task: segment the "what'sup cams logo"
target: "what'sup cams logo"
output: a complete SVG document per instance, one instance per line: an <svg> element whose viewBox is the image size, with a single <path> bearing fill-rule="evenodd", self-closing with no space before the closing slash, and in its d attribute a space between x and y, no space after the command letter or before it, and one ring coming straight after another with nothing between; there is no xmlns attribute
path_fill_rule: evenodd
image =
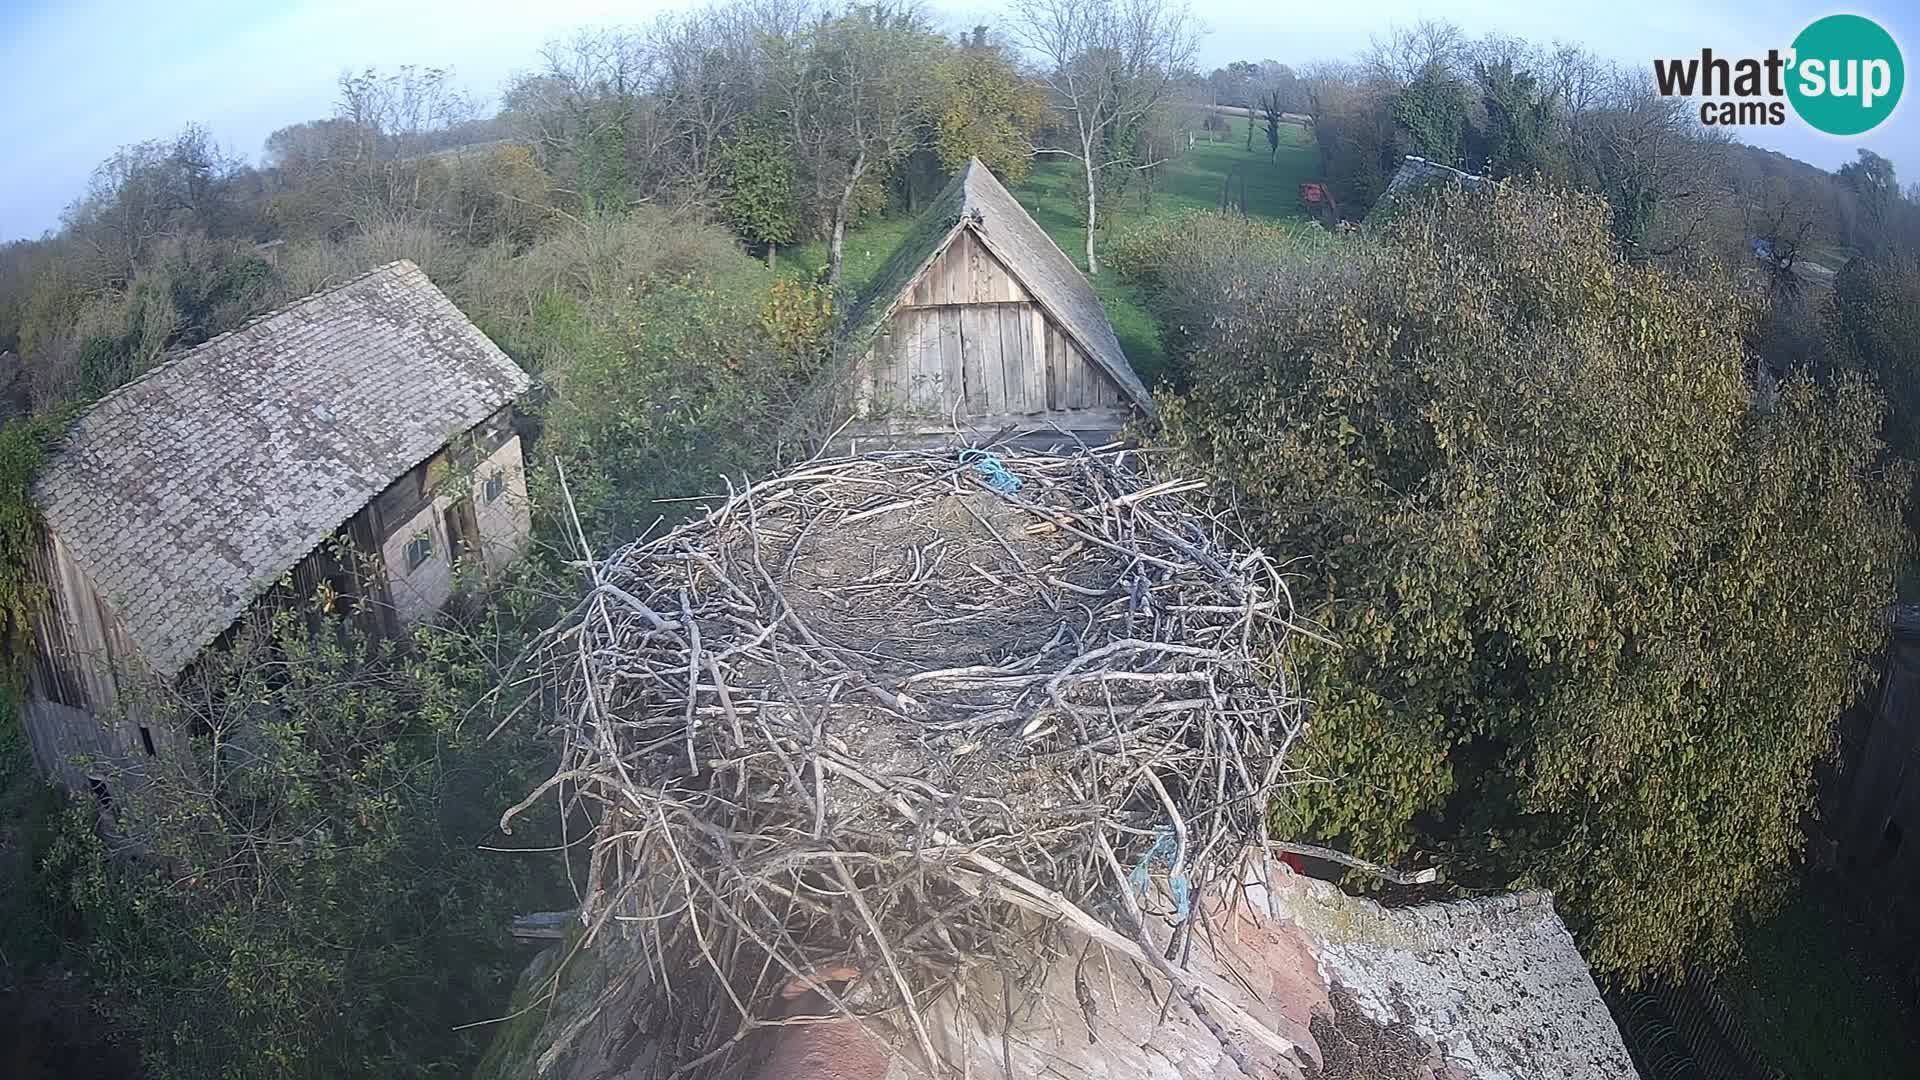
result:
<svg viewBox="0 0 1920 1080"><path fill-rule="evenodd" d="M1654 60L1656 85L1663 96L1702 97L1698 118L1705 125L1784 125L1788 106L1808 125L1829 135L1852 136L1872 130L1892 115L1905 83L1902 56L1892 36L1874 21L1858 15L1843 14L1824 17L1805 27L1786 50L1770 49L1764 57L1729 60L1703 48L1698 57Z"/></svg>

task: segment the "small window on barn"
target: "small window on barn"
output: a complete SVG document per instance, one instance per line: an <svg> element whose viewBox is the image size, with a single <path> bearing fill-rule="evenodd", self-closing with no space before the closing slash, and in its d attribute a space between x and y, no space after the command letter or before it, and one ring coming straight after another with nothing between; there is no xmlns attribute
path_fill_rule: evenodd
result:
<svg viewBox="0 0 1920 1080"><path fill-rule="evenodd" d="M145 754L150 757L156 756L156 749L154 739L148 726L140 725L139 732L141 741Z"/></svg>
<svg viewBox="0 0 1920 1080"><path fill-rule="evenodd" d="M418 568L433 556L433 542L430 532L423 531L409 540L405 550L407 569L410 571Z"/></svg>
<svg viewBox="0 0 1920 1080"><path fill-rule="evenodd" d="M498 499L504 492L506 488L506 481L504 469L496 469L487 477L484 488L484 501L490 503Z"/></svg>
<svg viewBox="0 0 1920 1080"><path fill-rule="evenodd" d="M105 781L100 777L91 775L87 777L88 786L100 809L110 811L113 806L112 795Z"/></svg>

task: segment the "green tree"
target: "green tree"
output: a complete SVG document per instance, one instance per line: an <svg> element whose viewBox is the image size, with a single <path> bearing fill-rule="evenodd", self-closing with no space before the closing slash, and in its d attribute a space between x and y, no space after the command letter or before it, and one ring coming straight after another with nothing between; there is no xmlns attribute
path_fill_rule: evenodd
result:
<svg viewBox="0 0 1920 1080"><path fill-rule="evenodd" d="M1418 76L1394 97L1391 112L1394 120L1407 135L1412 153L1442 163L1453 164L1460 158L1464 136L1467 129L1467 110L1464 88L1446 67L1437 62L1424 67Z"/></svg>
<svg viewBox="0 0 1920 1080"><path fill-rule="evenodd" d="M919 145L934 105L934 82L929 78L948 46L916 10L881 4L852 6L837 14L824 15L794 38L770 42L770 106L786 136L786 149L805 185L804 195L830 238L829 284L839 283L846 229L859 210L857 197L863 188L883 178Z"/></svg>
<svg viewBox="0 0 1920 1080"><path fill-rule="evenodd" d="M1863 148L1858 151L1857 160L1842 166L1837 174L1842 184L1853 191L1859 203L1861 220L1855 230L1855 237L1861 247L1871 251L1884 250L1890 237L1890 227L1901 204L1901 193L1893 163L1887 158Z"/></svg>
<svg viewBox="0 0 1920 1080"><path fill-rule="evenodd" d="M1165 405L1166 431L1194 467L1229 479L1263 544L1304 555L1295 596L1312 599L1333 643L1306 658L1302 681L1318 709L1301 765L1332 782L1300 786L1275 814L1282 830L1340 840L1362 855L1390 861L1427 850L1471 886L1550 886L1597 969L1629 979L1727 950L1737 921L1774 899L1801 849L1815 766L1831 745L1834 721L1862 683L1861 657L1876 649L1902 551L1904 476L1883 466L1877 397L1857 380L1789 381L1774 398L1758 397L1742 375L1748 312L1734 293L1621 261L1599 199L1503 190L1486 196L1447 192L1395 223L1378 246L1339 245L1332 255L1246 278L1193 351L1192 392Z"/></svg>
<svg viewBox="0 0 1920 1080"><path fill-rule="evenodd" d="M1836 277L1834 290L1822 313L1821 328L1829 348L1820 361L1820 373L1827 381L1843 379L1850 374L1864 374L1880 386L1891 403L1884 422L1884 437L1890 448L1912 461L1920 461L1920 363L1915 362L1920 355L1920 255L1887 253L1852 259Z"/></svg>
<svg viewBox="0 0 1920 1080"><path fill-rule="evenodd" d="M949 55L940 65L937 115L934 121L933 147L946 171L957 171L970 157L977 157L1005 181L1016 184L1025 178L1032 159L1032 138L1048 112L1043 90L1023 77L1005 51L987 44L983 33L977 31L975 41Z"/></svg>
<svg viewBox="0 0 1920 1080"><path fill-rule="evenodd" d="M1552 93L1543 92L1534 73L1516 69L1510 58L1496 62L1475 64L1475 75L1485 116L1484 127L1476 133L1487 174L1497 178L1555 174L1556 152L1553 144L1555 107Z"/></svg>
<svg viewBox="0 0 1920 1080"><path fill-rule="evenodd" d="M749 242L766 247L768 266L773 266L777 246L793 241L797 228L793 168L778 139L766 127L748 122L722 147L719 157L719 178L724 188L719 205L721 217Z"/></svg>

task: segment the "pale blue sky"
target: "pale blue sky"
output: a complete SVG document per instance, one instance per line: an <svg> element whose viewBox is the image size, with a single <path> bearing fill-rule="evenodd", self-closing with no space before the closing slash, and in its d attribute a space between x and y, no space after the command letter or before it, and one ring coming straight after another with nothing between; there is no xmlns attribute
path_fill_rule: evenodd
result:
<svg viewBox="0 0 1920 1080"><path fill-rule="evenodd" d="M328 3L275 3L270 0L178 0L151 2L0 0L0 69L8 89L0 113L0 143L10 154L0 178L0 240L41 233L82 189L93 166L121 144L173 134L189 122L202 122L227 149L256 159L265 136L279 126L329 113L341 70L406 63L450 67L466 87L489 96L515 71L534 65L541 44L580 26L639 22L672 5L654 0L342 0ZM1838 6L1780 0L1612 0L1603 4L1533 0L1340 0L1281 5L1268 0L1194 0L1193 6L1211 30L1201 46L1204 66L1265 57L1293 64L1351 56L1391 23L1445 17L1476 36L1492 30L1534 39L1578 41L1603 56L1637 65L1710 47L1722 55L1751 55L1785 45L1816 16L1848 10L1874 17L1902 43L1909 65L1920 55L1920 14L1906 0ZM1851 159L1862 144L1893 158L1905 183L1920 179L1920 107L1907 99L1888 123L1860 140L1828 139L1793 121L1785 129L1741 129L1746 138L1829 168ZM993 0L936 2L954 28L995 20Z"/></svg>

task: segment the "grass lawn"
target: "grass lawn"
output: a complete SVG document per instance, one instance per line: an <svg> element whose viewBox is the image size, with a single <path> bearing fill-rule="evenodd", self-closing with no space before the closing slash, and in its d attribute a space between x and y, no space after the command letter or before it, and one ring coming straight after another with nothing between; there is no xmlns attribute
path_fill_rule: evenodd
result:
<svg viewBox="0 0 1920 1080"><path fill-rule="evenodd" d="M1222 142L1199 142L1193 150L1163 168L1157 192L1132 191L1100 208L1102 230L1152 215L1190 210L1217 210L1229 176L1236 208L1244 191L1248 215L1273 220L1305 220L1297 210L1298 184L1318 177L1318 159L1310 132L1298 125L1282 125L1279 153L1269 156L1262 125L1255 124L1253 153L1246 152L1247 119L1229 116L1233 129ZM1082 270L1086 269L1084 212L1076 161L1042 158L1013 193L1032 216ZM1157 326L1133 288L1109 272L1093 277L1094 289L1106 308L1122 348L1143 380L1154 385L1165 366L1164 354ZM849 231L844 247L843 286L855 293L878 272L911 229L911 219L897 217L873 220ZM792 249L781 258L788 273L811 277L827 264L827 244L819 242Z"/></svg>
<svg viewBox="0 0 1920 1080"><path fill-rule="evenodd" d="M1715 980L1724 997L1740 1011L1747 1032L1770 1062L1795 1080L1876 1080L1920 1075L1920 1019L1904 1006L1893 977L1878 960L1872 939L1851 915L1840 885L1813 875L1778 915L1745 934L1745 961Z"/></svg>

